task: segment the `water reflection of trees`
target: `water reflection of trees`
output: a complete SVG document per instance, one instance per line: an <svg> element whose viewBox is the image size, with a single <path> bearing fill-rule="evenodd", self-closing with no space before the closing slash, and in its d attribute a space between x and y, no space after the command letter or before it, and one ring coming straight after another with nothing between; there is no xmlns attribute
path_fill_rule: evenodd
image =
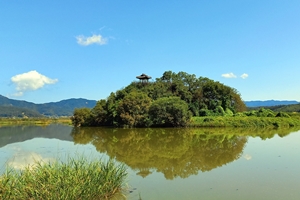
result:
<svg viewBox="0 0 300 200"><path fill-rule="evenodd" d="M21 142L35 138L54 138L62 140L71 141L72 141L72 137L70 135L72 128L73 127L65 125L59 124L50 124L52 125L44 126L29 125L17 126L8 126L0 127L0 148L6 145L14 143Z"/></svg>
<svg viewBox="0 0 300 200"><path fill-rule="evenodd" d="M191 175L196 174L200 171L205 172L231 162L239 158L242 154L243 149L247 140L247 135L256 136L253 130L246 132L242 130L232 129L121 129L99 128L74 128L72 134L75 143L85 144L92 143L99 152L108 154L112 158L125 163L134 170L138 170L137 174L144 177L152 173L152 171L162 172L168 180L177 177L185 178ZM257 135L262 136L272 137L276 134L276 130L271 130ZM289 131L279 133L283 136L289 133Z"/></svg>

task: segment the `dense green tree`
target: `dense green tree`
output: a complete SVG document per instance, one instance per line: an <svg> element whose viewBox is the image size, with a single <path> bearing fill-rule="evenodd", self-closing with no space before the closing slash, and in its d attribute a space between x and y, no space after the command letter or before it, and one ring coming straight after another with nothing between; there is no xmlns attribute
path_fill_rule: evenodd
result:
<svg viewBox="0 0 300 200"><path fill-rule="evenodd" d="M115 93L112 92L108 98L107 97L106 105L107 117L106 115L107 120L107 124L105 125L112 126L118 126L117 119L117 111L118 101L117 101Z"/></svg>
<svg viewBox="0 0 300 200"><path fill-rule="evenodd" d="M117 110L117 114L119 117L120 121L119 125L125 125L131 127L133 127L150 126L150 122L148 116L148 111L152 100L145 93L133 91L128 94L119 102Z"/></svg>
<svg viewBox="0 0 300 200"><path fill-rule="evenodd" d="M82 126L87 126L92 124L92 120L93 120L90 108L79 108L74 110L74 113L71 119L72 119L72 124L77 127Z"/></svg>
<svg viewBox="0 0 300 200"><path fill-rule="evenodd" d="M106 125L107 123L107 115L108 113L106 109L107 101L102 99L97 102L95 106L91 111L91 113L93 117L93 124L96 125L100 126L101 125Z"/></svg>
<svg viewBox="0 0 300 200"><path fill-rule="evenodd" d="M218 106L222 106L223 110L229 109L234 112L241 112L246 110L246 107L240 96L237 91L233 88L227 86L218 82L205 78L201 78L200 82L201 86L199 90L195 93L198 97L197 101L203 106L204 104L208 110L215 110Z"/></svg>
<svg viewBox="0 0 300 200"><path fill-rule="evenodd" d="M154 126L171 126L175 127L184 126L189 122L191 115L188 109L188 104L184 101L182 100L178 97L165 97L158 99L152 103L149 109L149 113L150 119L152 122Z"/></svg>
<svg viewBox="0 0 300 200"><path fill-rule="evenodd" d="M233 111L236 112L242 112L247 110L247 108L241 97L241 95L236 91L238 90L234 89L233 90L232 94L231 92L232 98L230 102L230 104L233 108Z"/></svg>

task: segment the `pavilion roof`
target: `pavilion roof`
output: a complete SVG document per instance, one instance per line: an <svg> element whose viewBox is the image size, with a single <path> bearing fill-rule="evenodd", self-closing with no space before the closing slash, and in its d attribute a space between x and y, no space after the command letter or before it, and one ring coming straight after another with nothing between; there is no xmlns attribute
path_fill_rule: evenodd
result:
<svg viewBox="0 0 300 200"><path fill-rule="evenodd" d="M139 75L141 76L136 76L137 79L151 79L151 76L149 76L143 73L144 74Z"/></svg>

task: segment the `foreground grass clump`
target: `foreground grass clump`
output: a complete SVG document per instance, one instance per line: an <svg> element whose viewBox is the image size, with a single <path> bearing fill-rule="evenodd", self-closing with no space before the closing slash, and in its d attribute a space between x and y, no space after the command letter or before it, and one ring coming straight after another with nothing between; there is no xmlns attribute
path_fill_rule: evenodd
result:
<svg viewBox="0 0 300 200"><path fill-rule="evenodd" d="M0 178L0 199L54 199L58 200L62 199L67 200L79 200L109 199L114 195L121 192L124 186L124 182L127 176L126 167L122 164L117 164L111 160L107 162L97 161L89 161L83 157L77 159L69 158L67 162L57 161L58 162L48 163L38 162L33 168L29 166L25 169L21 171L12 169L7 170Z"/></svg>

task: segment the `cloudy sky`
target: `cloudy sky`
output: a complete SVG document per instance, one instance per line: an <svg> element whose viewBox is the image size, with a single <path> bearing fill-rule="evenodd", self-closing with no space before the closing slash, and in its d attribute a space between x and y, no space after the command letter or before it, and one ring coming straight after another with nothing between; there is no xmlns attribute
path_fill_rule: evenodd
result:
<svg viewBox="0 0 300 200"><path fill-rule="evenodd" d="M10 98L38 103L53 102L71 98L101 99L136 80L135 76L145 73L155 78L161 77L164 71L170 70L176 72L182 71L215 80L237 89L245 100L300 100L300 0L233 0L229 1L213 0L208 1L200 0L175 1L159 0L145 1L137 0L127 1L121 0L57 1L9 0L11 1L0 1L0 94Z"/></svg>

